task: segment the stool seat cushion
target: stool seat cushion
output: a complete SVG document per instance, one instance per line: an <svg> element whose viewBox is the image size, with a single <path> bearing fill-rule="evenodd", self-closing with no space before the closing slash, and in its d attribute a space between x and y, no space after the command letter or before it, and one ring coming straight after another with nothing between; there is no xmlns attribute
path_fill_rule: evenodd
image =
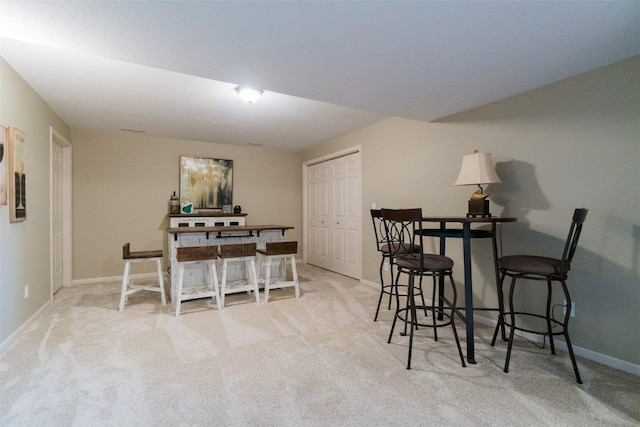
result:
<svg viewBox="0 0 640 427"><path fill-rule="evenodd" d="M130 252L130 243L123 244L123 259L127 260L128 259L138 259L155 258L159 258L163 257L163 250L140 251Z"/></svg>
<svg viewBox="0 0 640 427"><path fill-rule="evenodd" d="M264 255L278 255L293 254L297 254L297 241L285 241L283 242L267 242L264 249L259 249L256 251Z"/></svg>
<svg viewBox="0 0 640 427"><path fill-rule="evenodd" d="M205 260L216 259L218 256L218 246L199 246L195 247L181 247L177 248L176 258L178 262L198 261Z"/></svg>
<svg viewBox="0 0 640 427"><path fill-rule="evenodd" d="M150 258L154 258L163 257L163 251L161 250L154 250L152 251L142 251L130 252L128 256L127 257L123 257L123 259L131 259Z"/></svg>
<svg viewBox="0 0 640 427"><path fill-rule="evenodd" d="M397 254L403 254L411 252L411 245L406 243L396 243L391 244L393 245L391 247L389 243L382 244L380 248L381 248L381 252L386 253L391 253L393 248L397 248ZM414 245L412 253L421 253L422 249L420 245Z"/></svg>
<svg viewBox="0 0 640 427"><path fill-rule="evenodd" d="M230 258L251 257L256 255L256 243L244 243L240 244L229 244L220 246L220 258Z"/></svg>
<svg viewBox="0 0 640 427"><path fill-rule="evenodd" d="M396 260L396 264L401 268L413 270L421 270L421 261L420 256L423 260L422 266L425 271L434 271L449 270L453 268L454 263L452 259L443 255L431 254L412 254L400 257Z"/></svg>
<svg viewBox="0 0 640 427"><path fill-rule="evenodd" d="M549 276L566 275L569 269L569 265L565 262L564 265L560 259L541 256L525 255L513 255L500 258L498 262L500 269L507 270L524 274L533 274L543 276Z"/></svg>

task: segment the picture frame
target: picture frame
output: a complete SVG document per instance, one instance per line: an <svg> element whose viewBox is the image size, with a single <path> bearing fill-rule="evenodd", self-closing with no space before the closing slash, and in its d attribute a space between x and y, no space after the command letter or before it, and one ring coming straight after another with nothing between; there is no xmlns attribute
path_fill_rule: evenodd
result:
<svg viewBox="0 0 640 427"><path fill-rule="evenodd" d="M10 223L25 221L27 217L26 190L26 162L25 158L26 140L26 134L20 130L14 127L9 127L8 137L8 203L10 210Z"/></svg>
<svg viewBox="0 0 640 427"><path fill-rule="evenodd" d="M0 125L0 206L6 206L8 202L7 203L8 185L7 181L8 173L7 175L8 151L8 131L6 127Z"/></svg>
<svg viewBox="0 0 640 427"><path fill-rule="evenodd" d="M180 156L179 162L180 184L180 193L181 213L187 213L201 209L225 211L224 209L233 206L233 160L186 156Z"/></svg>

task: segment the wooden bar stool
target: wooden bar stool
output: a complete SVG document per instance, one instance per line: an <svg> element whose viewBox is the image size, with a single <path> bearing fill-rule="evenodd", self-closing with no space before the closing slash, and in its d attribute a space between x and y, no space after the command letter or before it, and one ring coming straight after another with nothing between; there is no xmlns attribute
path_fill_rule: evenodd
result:
<svg viewBox="0 0 640 427"><path fill-rule="evenodd" d="M294 286L296 299L300 297L299 285L295 257L297 253L297 241L285 241L283 242L267 242L264 249L256 250L260 254L259 261L259 271L261 272L263 266L265 269L264 298L266 304L268 301L270 289L284 288ZM281 276L276 278L278 280L272 281L271 272L272 260L281 262ZM290 261L292 273L292 280L286 281L286 259Z"/></svg>
<svg viewBox="0 0 640 427"><path fill-rule="evenodd" d="M255 293L256 303L259 303L259 291L255 264L256 258L256 243L245 243L241 244L220 245L220 257L223 261L221 278L221 310L224 306L225 298L225 294L237 293L246 291ZM245 274L247 278L245 283L240 282L228 287L227 280L227 271L231 262L244 262L245 268Z"/></svg>
<svg viewBox="0 0 640 427"><path fill-rule="evenodd" d="M176 252L177 268L177 280L175 296L176 301L175 316L180 318L181 302L189 300L210 297L215 300L219 310L221 309L220 296L217 277L216 261L218 254L218 246L200 246L196 247L178 247ZM183 288L184 271L185 265L195 265L198 264L204 264L207 269L207 283L202 286L190 287L186 289Z"/></svg>
<svg viewBox="0 0 640 427"><path fill-rule="evenodd" d="M123 247L123 259L125 263L119 307L119 311L123 311L125 303L129 295L133 294L140 291L148 291L159 292L161 295L162 305L166 305L166 301L162 268L163 250L141 251L131 252L129 241ZM135 285L131 283L131 263L141 263L143 262L156 262L157 267L158 283L143 285Z"/></svg>

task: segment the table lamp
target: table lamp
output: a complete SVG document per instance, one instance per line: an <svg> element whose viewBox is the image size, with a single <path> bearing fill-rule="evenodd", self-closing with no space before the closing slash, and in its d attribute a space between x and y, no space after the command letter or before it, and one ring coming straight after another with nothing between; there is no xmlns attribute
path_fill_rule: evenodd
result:
<svg viewBox="0 0 640 427"><path fill-rule="evenodd" d="M478 185L479 189L471 195L468 205L469 211L467 217L474 217L479 216L486 217L490 217L488 193L484 193L483 189L481 185L485 184L500 183L502 182L495 172L490 153L481 153L474 149L474 154L464 155L462 165L457 179L454 185Z"/></svg>

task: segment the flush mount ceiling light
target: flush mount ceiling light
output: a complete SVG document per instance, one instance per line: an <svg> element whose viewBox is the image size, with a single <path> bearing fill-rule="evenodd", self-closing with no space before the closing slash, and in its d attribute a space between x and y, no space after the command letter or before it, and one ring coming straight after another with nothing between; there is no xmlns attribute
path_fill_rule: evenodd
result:
<svg viewBox="0 0 640 427"><path fill-rule="evenodd" d="M239 95L245 102L250 103L254 103L258 101L262 95L263 91L244 86L239 86L235 89Z"/></svg>

